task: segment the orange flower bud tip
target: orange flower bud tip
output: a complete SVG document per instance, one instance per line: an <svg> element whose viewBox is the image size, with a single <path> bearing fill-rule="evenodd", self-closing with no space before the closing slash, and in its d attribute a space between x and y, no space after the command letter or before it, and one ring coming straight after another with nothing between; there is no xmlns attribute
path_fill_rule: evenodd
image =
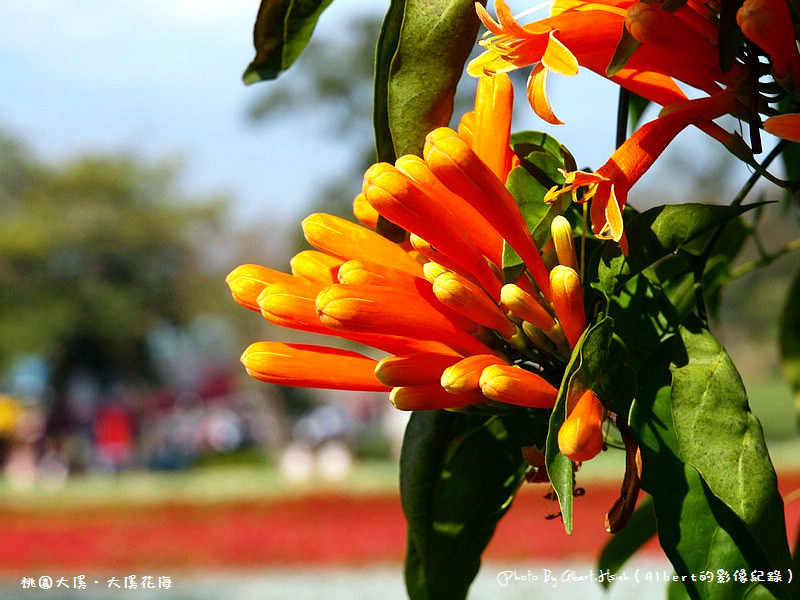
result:
<svg viewBox="0 0 800 600"><path fill-rule="evenodd" d="M235 301L246 308L256 312L260 311L257 301L258 296L267 285L276 282L291 282L295 280L292 275L273 270L259 265L248 264L237 267L225 278Z"/></svg>
<svg viewBox="0 0 800 600"><path fill-rule="evenodd" d="M440 383L443 388L450 393L463 393L471 390L475 390L479 389L480 378L483 371L488 366L501 363L501 359L494 355L483 354L485 355L473 355L463 359L450 366L443 371L440 378Z"/></svg>
<svg viewBox="0 0 800 600"><path fill-rule="evenodd" d="M430 284L434 283L437 278L441 275L445 273L449 272L446 268L439 264L433 261L429 261L423 265L423 271L426 279Z"/></svg>
<svg viewBox="0 0 800 600"><path fill-rule="evenodd" d="M555 403L557 391L551 384L538 375L516 366L504 365L492 365L483 370L479 382L482 393L489 399L510 404L535 408L552 408Z"/></svg>
<svg viewBox="0 0 800 600"><path fill-rule="evenodd" d="M447 272L438 276L431 286L437 299L453 310L477 323L498 331L507 340L516 334L516 326L509 321L492 299L477 285L454 273Z"/></svg>
<svg viewBox="0 0 800 600"><path fill-rule="evenodd" d="M599 400L591 390L587 390L579 399L572 411L559 429L558 438L559 449L562 454L571 460L577 462L589 460L598 454L603 449L603 407Z"/></svg>
<svg viewBox="0 0 800 600"><path fill-rule="evenodd" d="M576 271L578 270L577 259L575 251L572 227L567 219L561 215L557 215L553 220L551 224L551 234L557 256L560 264L571 268Z"/></svg>
<svg viewBox="0 0 800 600"><path fill-rule="evenodd" d="M399 387L434 383L438 383L444 370L461 360L461 356L454 354L445 354L425 352L402 356L393 356L385 358L378 362L375 368L375 374L379 381L389 387Z"/></svg>
<svg viewBox="0 0 800 600"><path fill-rule="evenodd" d="M501 290L501 301L503 305L520 318L524 320L532 323L541 329L548 330L553 326L554 322L553 318L541 304L537 301L535 297L525 291L516 284L511 283L503 286Z"/></svg>
<svg viewBox="0 0 800 600"><path fill-rule="evenodd" d="M373 229L376 227L379 216L378 212L368 203L364 194L360 193L353 199L353 212L355 217L364 225Z"/></svg>
<svg viewBox="0 0 800 600"><path fill-rule="evenodd" d="M571 347L575 346L586 327L586 318L583 303L583 292L579 276L575 270L563 265L557 265L550 273L550 278L553 306L557 317L560 322Z"/></svg>
<svg viewBox="0 0 800 600"><path fill-rule="evenodd" d="M486 399L476 390L460 394L450 394L437 384L426 384L422 385L398 387L393 388L389 397L393 405L400 410L421 410L454 409L485 401Z"/></svg>

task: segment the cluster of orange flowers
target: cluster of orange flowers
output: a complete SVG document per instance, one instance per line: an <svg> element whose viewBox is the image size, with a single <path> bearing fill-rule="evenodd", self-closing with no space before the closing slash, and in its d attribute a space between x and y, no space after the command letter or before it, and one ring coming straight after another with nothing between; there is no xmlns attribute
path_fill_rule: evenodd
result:
<svg viewBox="0 0 800 600"><path fill-rule="evenodd" d="M482 403L499 403L550 410L555 403L562 369L547 376L540 365L549 362L564 364L587 325L571 225L563 216L555 218L552 227L552 242L543 256L532 240L523 217L504 182L516 159L509 146L512 86L504 74L480 79L475 111L464 116L457 131L439 127L427 136L423 157L403 156L393 164L375 163L365 174L362 193L354 199L354 212L361 225L327 214L312 214L301 223L305 237L316 250L302 251L291 260L291 275L258 265L239 266L226 278L235 300L278 326L340 337L390 354L380 361L352 351L317 345L257 342L245 350L241 360L252 377L277 384L340 389L390 391L391 402L401 410L456 408ZM562 451L575 460L587 460L602 449L603 406L591 392L570 402L571 416L561 430ZM500 270L504 239L524 259L526 270L516 283L504 284ZM378 214L410 232L410 240L397 245L375 232Z"/></svg>
<svg viewBox="0 0 800 600"><path fill-rule="evenodd" d="M354 201L354 212L361 225L326 214L313 214L303 221L304 236L316 250L303 251L291 260L291 275L253 264L238 267L226 279L236 301L277 325L360 343L388 354L382 361L348 350L316 345L263 342L252 344L241 357L249 373L260 380L286 385L390 392L392 403L401 410L450 409L498 403L545 410L554 407L563 367L587 325L581 277L569 222L561 216L553 220L550 242L539 251L505 182L517 160L509 145L513 93L506 71L533 65L527 88L529 103L544 121L559 123L546 95L546 77L550 71L573 76L582 65L664 108L659 117L636 130L596 172L564 172L565 184L549 190L545 202L567 192L577 202L590 202L591 231L599 238L616 240L626 250L622 213L630 189L682 129L693 124L743 158L753 155L741 138L712 121L725 114L736 115L758 131L759 113L767 115L766 130L791 139L799 138L798 114L778 115L758 92L760 60L734 59L726 71L721 70L719 42L720 15L713 2L691 0L668 7L630 0L554 0L549 17L521 26L503 0L496 0L497 22L477 3L477 12L490 34L480 42L487 50L469 64L468 72L480 77L474 111L462 117L457 131L442 127L428 134L422 156L401 156L394 164L374 164L365 174L362 192ZM743 34L769 59L774 81L795 95L800 78L800 61L787 0L746 0L736 15ZM567 417L558 435L560 452L575 461L587 460L602 450L604 407L592 391L567 400ZM516 282L506 283L500 271L504 241L522 258L526 270ZM379 215L411 233L408 242L394 243L374 231ZM699 89L705 96L689 100L677 82ZM620 58L620 31L632 52Z"/></svg>

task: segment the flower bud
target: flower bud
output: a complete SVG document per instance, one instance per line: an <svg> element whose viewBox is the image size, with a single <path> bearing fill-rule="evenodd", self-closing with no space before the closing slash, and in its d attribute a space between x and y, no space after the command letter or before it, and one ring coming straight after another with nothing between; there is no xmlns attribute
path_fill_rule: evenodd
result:
<svg viewBox="0 0 800 600"><path fill-rule="evenodd" d="M411 355L387 357L378 362L375 368L375 374L379 381L388 387L408 386L438 383L444 370L460 360L460 356L453 354L423 353L416 353Z"/></svg>
<svg viewBox="0 0 800 600"><path fill-rule="evenodd" d="M346 260L357 259L381 263L410 272L415 275L422 276L421 265L411 257L398 245L367 228L335 216L323 213L315 213L305 218L301 224L306 240L313 246L323 252Z"/></svg>
<svg viewBox="0 0 800 600"><path fill-rule="evenodd" d="M305 250L294 256L290 261L291 270L294 275L316 283L327 285L337 282L337 274L339 267L343 264L343 260L315 250Z"/></svg>
<svg viewBox="0 0 800 600"><path fill-rule="evenodd" d="M501 290L501 301L503 305L520 318L533 324L537 327L546 331L553 327L554 321L552 317L531 294L529 294L515 284L505 284Z"/></svg>
<svg viewBox="0 0 800 600"><path fill-rule="evenodd" d="M437 384L424 384L422 385L395 387L390 394L390 400L395 407L400 410L426 410L458 408L481 402L487 401L480 392L476 390L460 394L450 394Z"/></svg>
<svg viewBox="0 0 800 600"><path fill-rule="evenodd" d="M380 383L374 375L375 360L350 351L320 346L271 342L257 342L249 346L242 355L241 360L249 374L256 379L281 385L366 391L388 391L387 387Z"/></svg>
<svg viewBox="0 0 800 600"><path fill-rule="evenodd" d="M225 278L234 299L237 303L255 312L259 312L260 308L257 301L259 295L267 285L278 282L285 282L290 283L296 280L295 276L258 265L246 264L236 268Z"/></svg>
<svg viewBox="0 0 800 600"><path fill-rule="evenodd" d="M568 220L561 215L557 215L553 220L551 224L551 234L555 250L560 264L571 268L577 272L578 270L577 259L574 246L574 240L572 228Z"/></svg>
<svg viewBox="0 0 800 600"><path fill-rule="evenodd" d="M353 212L355 217L364 225L372 229L375 229L379 216L378 212L368 203L363 193L359 193L353 200Z"/></svg>
<svg viewBox="0 0 800 600"><path fill-rule="evenodd" d="M505 338L509 338L517 332L515 327L486 293L476 285L454 273L443 273L433 282L433 291L437 299L451 309L475 322L497 331Z"/></svg>
<svg viewBox="0 0 800 600"><path fill-rule="evenodd" d="M486 367L503 362L497 356L484 354L485 355L473 355L460 360L447 368L441 373L440 382L441 386L450 393L461 393L479 389L480 378L483 371Z"/></svg>
<svg viewBox="0 0 800 600"><path fill-rule="evenodd" d="M483 395L492 400L522 406L537 408L552 408L555 403L558 391L551 384L538 375L516 366L496 364L485 368L480 377L479 384Z"/></svg>
<svg viewBox="0 0 800 600"><path fill-rule="evenodd" d="M570 345L573 349L586 327L586 320L583 302L583 292L578 273L570 268L559 264L550 273L553 307Z"/></svg>
<svg viewBox="0 0 800 600"><path fill-rule="evenodd" d="M603 422L604 410L600 401L591 390L587 390L579 399L558 432L558 442L560 452L572 461L579 462L589 460L598 454L603 449Z"/></svg>

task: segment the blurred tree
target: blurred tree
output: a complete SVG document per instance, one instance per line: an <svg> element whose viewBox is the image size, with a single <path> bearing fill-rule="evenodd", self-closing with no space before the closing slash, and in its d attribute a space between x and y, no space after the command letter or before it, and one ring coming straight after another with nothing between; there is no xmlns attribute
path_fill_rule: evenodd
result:
<svg viewBox="0 0 800 600"><path fill-rule="evenodd" d="M0 341L0 369L21 353L33 353L49 359L56 410L73 373L86 372L101 387L119 383L152 383L155 371L151 367L145 340L156 323L182 324L198 312L209 309L212 296L207 293L210 275L205 275L201 251L207 234L219 225L224 205L222 198L188 198L177 188L175 164L149 165L129 156L83 157L53 167L36 159L19 142L0 135Z"/></svg>

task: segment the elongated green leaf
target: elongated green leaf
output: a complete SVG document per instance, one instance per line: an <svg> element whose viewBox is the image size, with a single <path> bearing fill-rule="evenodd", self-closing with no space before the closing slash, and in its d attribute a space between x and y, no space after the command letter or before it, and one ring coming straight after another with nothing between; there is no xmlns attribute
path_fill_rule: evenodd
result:
<svg viewBox="0 0 800 600"><path fill-rule="evenodd" d="M624 26L621 29L621 35L612 57L606 69L606 77L612 77L621 71L625 66L635 51L642 43L634 38Z"/></svg>
<svg viewBox="0 0 800 600"><path fill-rule="evenodd" d="M498 521L509 508L514 495L523 479L526 466L520 447L543 442L546 429L546 420L518 410L507 418L450 413L442 411L414 412L407 428L401 460L401 497L409 528L409 542L406 560L406 585L411 600L463 599L479 568L481 553L491 537Z"/></svg>
<svg viewBox="0 0 800 600"><path fill-rule="evenodd" d="M698 236L759 205L755 204L732 206L724 206L693 203L661 206L646 211L630 219L625 228L629 247L629 257L624 257L616 245L608 244L598 266L599 289L610 295L616 291L628 278L673 252Z"/></svg>
<svg viewBox="0 0 800 600"><path fill-rule="evenodd" d="M255 57L243 74L243 80L247 84L274 79L283 71L290 67L308 43L320 15L330 4L333 0L262 0L257 15L254 32Z"/></svg>
<svg viewBox="0 0 800 600"><path fill-rule="evenodd" d="M376 66L376 85L376 110L385 105L386 117L396 156L411 154L421 155L425 137L432 129L449 123L453 107L453 97L467 57L475 42L479 23L472 0L405 0L402 22L390 64L385 62L394 41L394 35L387 34L378 57L380 62ZM396 32L396 14L392 17L391 34ZM377 97L385 93L385 102Z"/></svg>
<svg viewBox="0 0 800 600"><path fill-rule="evenodd" d="M602 572L607 571L614 573L619 572L622 566L657 533L657 525L651 499L647 499L639 505L629 521L621 531L615 534L603 549L598 560L597 569ZM602 583L603 587L609 587L613 581L605 579Z"/></svg>
<svg viewBox="0 0 800 600"><path fill-rule="evenodd" d="M800 426L800 311L798 307L800 303L800 270L798 270L788 291L781 315L779 336L783 373L793 390L797 422Z"/></svg>
<svg viewBox="0 0 800 600"><path fill-rule="evenodd" d="M745 390L738 372L725 351L707 330L698 328L692 330L682 327L680 331L681 343L677 344L672 366L672 416L681 453L688 464L697 469L712 492L742 520L769 560L777 568L787 568L790 560L782 500L777 489L777 478L770 460L760 424L749 408Z"/></svg>
<svg viewBox="0 0 800 600"><path fill-rule="evenodd" d="M389 122L388 101L389 78L392 59L397 51L405 8L405 0L392 0L389 8L383 20L376 47L374 80L373 109L373 121L377 159L380 162L394 163L397 157L394 149Z"/></svg>
<svg viewBox="0 0 800 600"><path fill-rule="evenodd" d="M668 368L671 360L673 340L667 340L650 359L649 367L640 371L640 384L631 413L630 426L637 436L641 452L643 468L642 488L652 495L660 543L682 581L690 598L697 600L730 600L764 598L791 598L791 592L785 583L760 583L749 579L753 571L768 571L771 567L742 522L733 511L712 493L697 470L685 462L681 454L673 420L671 378ZM744 582L735 581L732 575L741 569L745 574ZM726 582L719 579L719 571L725 571L729 577Z"/></svg>
<svg viewBox="0 0 800 600"><path fill-rule="evenodd" d="M557 436L560 428L567 416L566 412L567 400L578 391L595 388L604 370L614 358L609 353L612 337L613 319L605 317L587 329L577 343L566 369L550 419L545 450L545 457L547 472L557 496L566 533L572 533L573 463L559 451Z"/></svg>

